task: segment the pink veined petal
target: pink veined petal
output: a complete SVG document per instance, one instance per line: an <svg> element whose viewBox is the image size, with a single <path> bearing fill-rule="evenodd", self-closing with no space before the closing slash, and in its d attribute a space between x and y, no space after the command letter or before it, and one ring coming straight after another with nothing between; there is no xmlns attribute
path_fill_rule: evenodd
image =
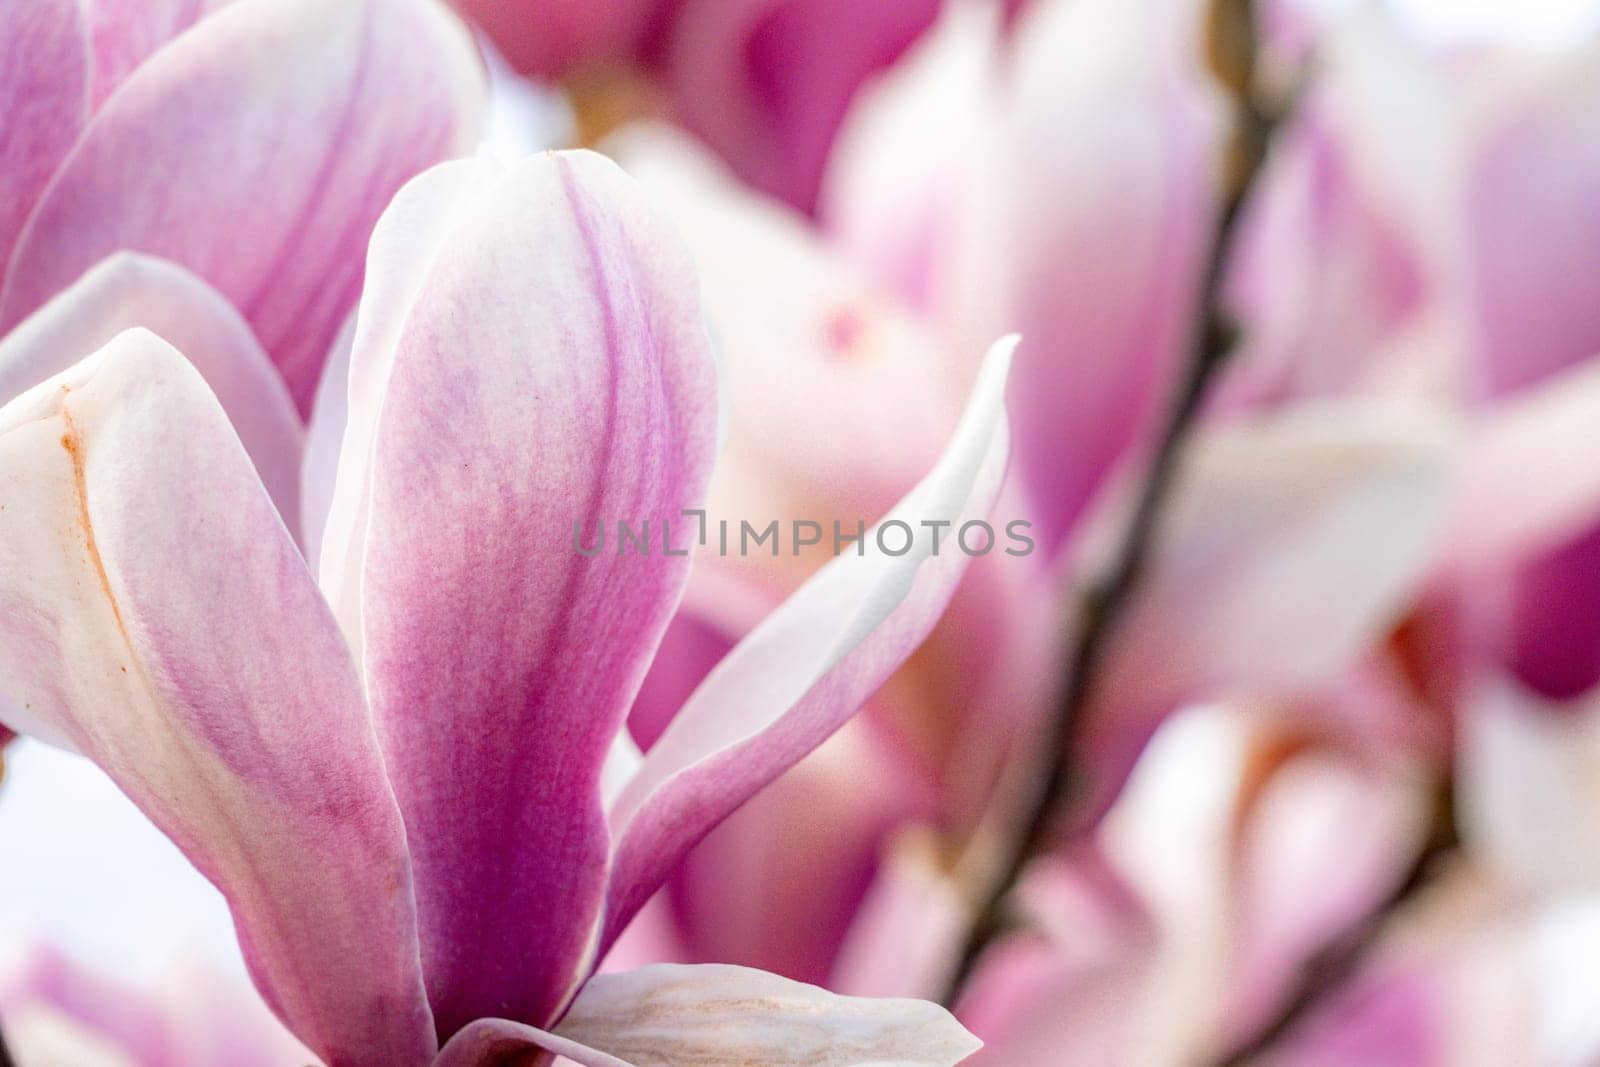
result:
<svg viewBox="0 0 1600 1067"><path fill-rule="evenodd" d="M0 18L0 112L6 117L0 127L0 273L4 270L19 234L39 196L76 139L89 114L90 72L87 33L79 0L10 0Z"/></svg>
<svg viewBox="0 0 1600 1067"><path fill-rule="evenodd" d="M422 984L404 834L350 657L319 593L216 401L187 361L154 335L136 329L0 409L0 672L24 716L98 762L228 897L253 976L282 1018L332 1067L372 1063L425 1064L436 1046Z"/></svg>
<svg viewBox="0 0 1600 1067"><path fill-rule="evenodd" d="M122 248L175 260L203 278L239 308L281 371L302 413L307 410L325 355L359 291L363 250L376 218L398 187L418 170L471 146L482 95L482 70L464 29L429 0L242 0L202 20L138 67L95 115L39 202L18 242L0 296L0 329L8 329L101 258Z"/></svg>
<svg viewBox="0 0 1600 1067"><path fill-rule="evenodd" d="M0 340L0 399L8 399L75 364L126 329L143 326L185 353L222 405L291 532L299 529L299 469L304 429L281 378L237 311L217 292L175 263L133 253L117 253L98 264Z"/></svg>
<svg viewBox="0 0 1600 1067"><path fill-rule="evenodd" d="M1088 731L1098 764L1094 788L1104 802L1116 791L1155 725L1178 704L1236 693L1305 687L1328 678L1397 621L1400 610L1428 576L1443 529L1454 431L1448 423L1423 410L1328 406L1212 433L1194 442L1148 567L1111 641Z"/></svg>
<svg viewBox="0 0 1600 1067"><path fill-rule="evenodd" d="M481 160L442 167L407 187L378 228L351 360L349 421L324 556L334 597L362 635L366 682L415 858L425 971L443 1037L487 1015L544 1025L565 1002L593 959L610 846L602 802L601 767L682 591L695 524L680 515L702 501L715 447L716 376L688 256L616 165L593 153L543 153L503 172ZM619 521L637 532L648 524L649 552L616 549ZM575 526L587 546L604 523L605 550L588 557L575 548ZM664 553L665 522L672 523L673 556Z"/></svg>
<svg viewBox="0 0 1600 1067"><path fill-rule="evenodd" d="M730 813L835 732L923 641L942 612L969 560L947 540L936 554L929 536L917 536L904 555L892 556L879 549L870 530L860 556L846 554L828 564L755 629L715 668L645 757L639 772L613 805L609 817L617 843L602 946L610 944L683 854ZM996 343L975 385L969 407L948 448L930 474L874 530L896 521L927 534L921 524L946 522L953 531L969 521L986 519L997 495L1008 454L1003 392L1015 338Z"/></svg>
<svg viewBox="0 0 1600 1067"><path fill-rule="evenodd" d="M85 10L92 49L92 106L97 109L134 69L162 46L212 11L234 0L80 0Z"/></svg>
<svg viewBox="0 0 1600 1067"><path fill-rule="evenodd" d="M940 1006L921 1000L853 998L749 968L713 964L689 965L664 964L591 978L555 1030L557 1034L611 1054L636 1067L677 1067L681 1065L736 1062L814 1067L954 1067L982 1045Z"/></svg>

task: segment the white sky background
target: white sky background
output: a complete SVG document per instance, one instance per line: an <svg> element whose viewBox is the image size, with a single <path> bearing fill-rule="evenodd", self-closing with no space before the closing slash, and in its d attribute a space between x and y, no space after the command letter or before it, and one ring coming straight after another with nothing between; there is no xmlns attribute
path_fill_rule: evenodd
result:
<svg viewBox="0 0 1600 1067"><path fill-rule="evenodd" d="M231 936L231 923L221 898L97 770L82 760L25 740L13 746L0 802L0 953L37 931L92 965L133 978L176 959L206 957L231 969L241 967ZM1531 44L1558 44L1600 26L1600 0L1389 0L1429 35L1453 41L1507 38ZM495 71L496 95L487 131L485 152L507 159L560 140L566 119L558 102ZM1333 8L1356 0L1301 0L1317 8Z"/></svg>

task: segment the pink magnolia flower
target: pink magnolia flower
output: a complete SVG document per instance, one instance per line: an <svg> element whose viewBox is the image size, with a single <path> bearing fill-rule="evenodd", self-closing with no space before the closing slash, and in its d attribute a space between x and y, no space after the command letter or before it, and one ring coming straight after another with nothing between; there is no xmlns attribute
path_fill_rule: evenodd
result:
<svg viewBox="0 0 1600 1067"><path fill-rule="evenodd" d="M661 968L590 978L596 963L684 852L729 813L836 730L927 635L964 567L961 553L848 554L820 572L722 659L643 757L617 732L684 588L693 524L677 521L703 498L718 433L715 376L688 257L615 166L582 153L541 155L505 172L481 159L438 166L406 185L376 226L346 373L334 370L314 419L344 421L337 449L313 450L311 463L337 462L314 580L204 382L175 350L146 331L124 332L83 362L11 401L0 415L0 665L18 705L7 725L76 749L98 762L227 896L254 980L291 1031L330 1064L487 1064L548 1049L590 1067L707 1062L736 1049L763 1062L955 1064L976 1045L941 1009L917 1002L857 1002L739 967ZM1005 462L1005 344L986 365L950 447L894 514L906 521L958 521L989 512ZM573 523L649 521L660 550L584 556L572 550Z"/></svg>

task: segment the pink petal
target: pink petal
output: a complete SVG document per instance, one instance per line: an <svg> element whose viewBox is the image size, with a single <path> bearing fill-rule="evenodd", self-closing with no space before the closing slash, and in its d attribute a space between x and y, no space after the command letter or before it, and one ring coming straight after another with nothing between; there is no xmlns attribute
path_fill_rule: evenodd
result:
<svg viewBox="0 0 1600 1067"><path fill-rule="evenodd" d="M243 0L207 18L141 64L96 114L36 208L17 245L0 297L0 329L8 329L105 255L125 248L177 261L209 282L243 312L305 412L327 351L359 289L362 256L372 225L394 191L417 170L470 147L482 91L479 66L468 36L447 15L422 0Z"/></svg>
<svg viewBox="0 0 1600 1067"><path fill-rule="evenodd" d="M19 725L64 739L99 763L228 897L254 979L296 1034L331 1063L425 1063L435 1044L421 982L404 837L353 666L313 582L217 403L187 361L150 333L130 330L83 363L0 408L0 672L22 710Z"/></svg>
<svg viewBox="0 0 1600 1067"><path fill-rule="evenodd" d="M755 967L798 980L831 986L835 961L877 873L882 854L894 830L934 807L931 782L913 776L900 754L863 717L852 721L721 823L681 861L667 885L668 900L693 959Z"/></svg>
<svg viewBox="0 0 1600 1067"><path fill-rule="evenodd" d="M454 6L481 27L516 70L546 80L557 80L615 66L623 66L636 58L656 18L671 5L662 0L453 0Z"/></svg>
<svg viewBox="0 0 1600 1067"><path fill-rule="evenodd" d="M695 526L680 513L702 501L715 446L715 373L688 256L615 165L592 153L545 153L503 172L485 161L466 161L430 171L404 190L378 227L351 359L348 429L323 554L330 589L350 632L362 634L367 684L414 853L429 992L446 1038L481 1015L548 1023L592 960L610 846L601 795L601 766L684 586L688 559L662 553L663 519L673 522L675 549L691 544ZM650 554L615 550L621 520L650 526ZM590 544L601 521L609 548L591 559L574 549L574 525Z"/></svg>
<svg viewBox="0 0 1600 1067"><path fill-rule="evenodd" d="M4 32L0 34L0 113L6 116L0 131L0 271L8 263L15 242L40 194L73 144L89 115L90 65L86 28L79 0L12 0L3 14Z"/></svg>
<svg viewBox="0 0 1600 1067"><path fill-rule="evenodd" d="M1186 348L1216 196L1212 180L1217 124L1191 49L1195 5L1169 0L1057 0L1032 6L1018 23L1013 91L999 153L1002 175L980 190L993 201L977 247L955 252L989 268L987 275L967 283L1004 296L974 328L985 334L1001 328L1022 333L1011 396L1016 427L1017 473L1036 505L1041 549L1054 551L1115 465L1146 446L1173 393L1181 356Z"/></svg>
<svg viewBox="0 0 1600 1067"><path fill-rule="evenodd" d="M1212 408L1247 408L1370 390L1394 347L1396 332L1416 313L1424 298L1422 267L1413 236L1384 212L1384 205L1361 185L1361 176L1335 126L1313 107L1280 139L1258 195L1249 203L1229 284L1233 302L1243 322L1244 344L1231 360L1210 401Z"/></svg>
<svg viewBox="0 0 1600 1067"><path fill-rule="evenodd" d="M990 174L984 163L1001 120L999 12L997 3L945 4L938 22L901 60L857 94L830 154L819 209L827 230L852 259L911 306L937 321L955 320L978 294L960 291L965 227L978 224L975 185Z"/></svg>
<svg viewBox="0 0 1600 1067"><path fill-rule="evenodd" d="M923 641L944 609L969 559L960 552L931 553L931 538L918 536L906 555L890 556L877 551L870 532L865 556L846 554L827 565L748 635L709 676L646 756L637 775L612 807L609 818L617 841L604 944L609 944L682 856L715 825L836 731ZM986 517L998 491L1008 449L1003 394L1014 338L997 342L974 388L973 399L947 451L929 475L885 520L914 524L943 521L954 525Z"/></svg>
<svg viewBox="0 0 1600 1067"><path fill-rule="evenodd" d="M1600 797L1594 788L1600 769L1600 694L1564 705L1553 704L1511 679L1490 674L1475 679L1462 712L1459 802L1466 843L1490 871L1511 887L1538 894L1591 892L1600 887Z"/></svg>
<svg viewBox="0 0 1600 1067"><path fill-rule="evenodd" d="M243 977L198 964L156 974L112 975L93 972L44 943L29 943L13 967L0 969L0 1017L4 1018L6 1042L21 1063L88 1064L83 1048L57 1050L54 1043L66 1040L102 1047L116 1062L146 1067L275 1067L310 1062L314 1056L282 1028Z"/></svg>
<svg viewBox="0 0 1600 1067"><path fill-rule="evenodd" d="M1600 351L1600 306L1595 279L1600 276L1600 201L1593 193L1600 176L1600 117L1592 104L1600 90L1600 48L1591 43L1567 56L1550 55L1535 92L1526 92L1471 147L1465 193L1466 263L1471 288L1469 308L1478 326L1478 385L1491 396L1517 390Z"/></svg>
<svg viewBox="0 0 1600 1067"><path fill-rule="evenodd" d="M82 0L86 13L93 55L93 108L98 109L115 89L146 59L173 38L212 11L235 0Z"/></svg>
<svg viewBox="0 0 1600 1067"><path fill-rule="evenodd" d="M660 73L680 121L730 163L741 179L807 213L813 211L829 149L854 92L871 74L891 64L934 20L938 6L934 0L906 0L885 4L858 3L854 0L681 0L663 40Z"/></svg>
<svg viewBox="0 0 1600 1067"><path fill-rule="evenodd" d="M1600 465L1592 461L1600 449L1600 359L1591 359L1493 408L1478 420L1467 440L1451 505L1447 566L1469 574L1523 563L1575 541L1600 519Z"/></svg>
<svg viewBox="0 0 1600 1067"><path fill-rule="evenodd" d="M214 290L175 263L133 253L117 253L101 262L0 340L0 398L10 398L71 366L129 327L145 327L180 349L192 362L221 403L289 530L298 532L300 455L304 429L281 379L240 315Z"/></svg>
<svg viewBox="0 0 1600 1067"><path fill-rule="evenodd" d="M893 1064L897 1067L953 1067L982 1045L941 1007L924 1001L845 997L753 969L721 965L688 966L665 964L590 979L556 1030L560 1035L608 1052L637 1067L661 1067L743 1061L776 1067L864 1067Z"/></svg>

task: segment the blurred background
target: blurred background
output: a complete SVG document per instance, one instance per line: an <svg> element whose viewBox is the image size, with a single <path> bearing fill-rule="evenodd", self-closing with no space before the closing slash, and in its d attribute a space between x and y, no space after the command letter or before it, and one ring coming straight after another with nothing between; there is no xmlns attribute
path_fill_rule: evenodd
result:
<svg viewBox="0 0 1600 1067"><path fill-rule="evenodd" d="M941 998L987 1043L980 1064L1600 1064L1600 385L1600 4L1586 0L1288 0L1259 6L1245 46L1223 4L1183 0L604 0L456 0L483 43L493 92L482 151L502 158L579 143L613 155L650 190L692 247L723 366L727 437L710 508L729 519L875 519L918 479L944 443L983 349L1003 333L1022 334L1010 401L1016 448L1000 519L1031 522L1036 553L976 561L936 635L852 724L704 841L618 947L612 967L662 960L743 962L850 993ZM276 1027L250 993L223 900L94 766L25 738L7 747L0 796L0 1011L64 1001L80 970L155 989L153 1011ZM821 562L820 557L704 557L629 722L645 749L713 662Z"/></svg>

